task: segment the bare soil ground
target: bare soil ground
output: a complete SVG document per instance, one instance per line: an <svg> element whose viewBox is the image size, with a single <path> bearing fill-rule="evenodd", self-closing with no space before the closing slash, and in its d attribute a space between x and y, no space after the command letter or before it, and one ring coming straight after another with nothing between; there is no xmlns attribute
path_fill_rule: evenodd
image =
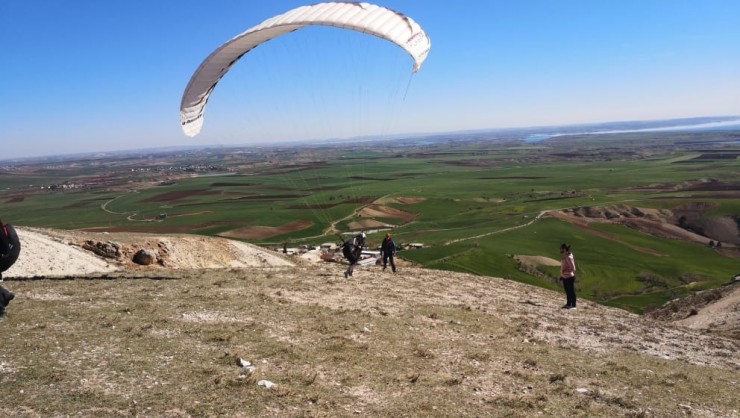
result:
<svg viewBox="0 0 740 418"><path fill-rule="evenodd" d="M542 256L520 255L515 255L514 259L522 263L535 266L543 265L548 266L560 266L560 261L549 257Z"/></svg>
<svg viewBox="0 0 740 418"><path fill-rule="evenodd" d="M413 204L422 202L426 200L426 198L418 197L398 197L394 199L394 200L399 203L404 204Z"/></svg>
<svg viewBox="0 0 740 418"><path fill-rule="evenodd" d="M245 227L233 230L220 234L222 236L227 238L242 239L263 239L278 235L300 230L304 229L310 226L312 222L302 220L292 222L277 227L261 226L257 226Z"/></svg>
<svg viewBox="0 0 740 418"><path fill-rule="evenodd" d="M685 327L724 336L735 339L740 341L740 281L722 287L701 292L685 298L677 299L654 311L650 312L646 316L653 319L672 322Z"/></svg>
<svg viewBox="0 0 740 418"><path fill-rule="evenodd" d="M702 212L711 208L710 204L695 203L690 205L684 205L673 210L659 210L622 205L599 207L581 207L573 209L550 211L547 216L557 217L591 232L609 239L616 239L611 235L588 227L591 222L622 224L648 234L663 238L690 241L706 245L712 238L678 226L678 219L683 216L692 219L698 219ZM709 232L732 229L730 235L737 235L737 228L734 220L723 217L717 217L701 220L701 229ZM729 250L728 256L733 256L735 247L734 240L728 240L724 246ZM652 250L636 248L641 251L649 252ZM694 221L698 228L699 221Z"/></svg>
<svg viewBox="0 0 740 418"><path fill-rule="evenodd" d="M627 221L643 221L634 225L643 227L642 231L651 234L657 231L661 231L672 225L669 223L673 215L669 212L663 212L650 209L640 208L624 205L616 205L596 208L584 207L559 211L558 216L562 219L569 219L576 218L580 220L579 224L587 226L589 222L616 223L624 223ZM669 228L673 235L663 237L670 238L690 240L695 237L690 232L677 228Z"/></svg>
<svg viewBox="0 0 740 418"><path fill-rule="evenodd" d="M400 219L403 223L413 220L418 214L413 213L390 207L390 206L375 204L371 204L362 208L358 213L360 215L365 217L376 218L374 217L391 218Z"/></svg>
<svg viewBox="0 0 740 418"><path fill-rule="evenodd" d="M169 235L130 233L100 233L33 228L18 228L22 250L17 261L7 272L3 273L3 278L26 277L54 277L77 276L89 274L100 274L126 270L156 272L163 269L223 268L230 267L260 267L293 265L295 263L278 253L266 251L257 246L237 241L192 235ZM102 243L112 247L114 243L119 249L119 256L104 257L85 249L87 243ZM135 253L142 249L151 251L156 254L157 264L149 266L136 265L132 260Z"/></svg>
<svg viewBox="0 0 740 418"><path fill-rule="evenodd" d="M343 279L343 265L290 258L254 246L218 238L76 232L19 228L23 249L20 260L7 272L5 285L17 294L0 326L5 339L0 354L0 415L19 417L56 416L482 416L676 416L737 417L739 413L740 340L707 333L703 322L674 324L583 301L576 310L562 310L563 294L506 280L403 266L396 275L374 266L359 266L351 280ZM125 260L109 261L79 247L86 241L117 241L127 254L138 248L155 247L166 259L163 265L137 266ZM717 318L737 309L736 290L697 309Z"/></svg>
<svg viewBox="0 0 740 418"><path fill-rule="evenodd" d="M347 227L351 230L358 230L367 229L387 227L387 223L382 222L372 219L363 219L365 220L354 221L349 223Z"/></svg>
<svg viewBox="0 0 740 418"><path fill-rule="evenodd" d="M405 204L412 204L422 202L426 198L412 197L384 197L376 200L371 204L364 207L357 211L357 215L367 218L354 221L348 224L348 227L353 230L367 229L387 227L389 224L371 218L379 217L380 218L398 219L400 223L406 223L412 221L418 215L411 212L401 210L387 206L388 203Z"/></svg>

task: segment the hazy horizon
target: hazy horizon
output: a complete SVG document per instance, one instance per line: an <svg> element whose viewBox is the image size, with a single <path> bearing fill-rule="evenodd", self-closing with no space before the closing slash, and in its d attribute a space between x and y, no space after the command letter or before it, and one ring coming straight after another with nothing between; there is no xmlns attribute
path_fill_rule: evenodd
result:
<svg viewBox="0 0 740 418"><path fill-rule="evenodd" d="M560 136L575 135L591 135L621 133L675 131L720 130L740 130L740 116L703 116L692 118L665 119L624 121L608 121L599 123L534 126L467 130L442 132L405 133L382 136L375 136L348 138L311 139L279 142L271 141L240 144L236 143L226 144L213 143L209 144L190 144L186 143L147 147L142 148L114 149L103 151L83 151L59 154L48 154L24 157L0 158L0 162L20 162L58 158L60 159L101 155L155 152L165 152L192 149L221 148L261 147L278 146L297 146L331 144L355 144L359 142L386 141L405 138L410 140L441 135L465 135L490 133L495 134L509 133L511 139L533 142ZM661 125L654 127L616 130L603 129L599 131L598 127L604 128L617 124L645 124L645 123ZM671 123L703 119L727 119L722 121L689 123L675 125ZM591 130L574 131L573 128L591 127Z"/></svg>

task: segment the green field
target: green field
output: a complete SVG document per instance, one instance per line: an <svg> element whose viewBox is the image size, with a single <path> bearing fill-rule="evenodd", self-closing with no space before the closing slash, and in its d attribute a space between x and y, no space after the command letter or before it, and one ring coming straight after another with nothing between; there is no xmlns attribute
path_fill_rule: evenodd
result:
<svg viewBox="0 0 740 418"><path fill-rule="evenodd" d="M556 289L558 267L518 265L513 255L544 256L557 259L560 242L572 243L578 267L579 296L639 312L689 292L720 285L739 272L737 223L740 218L740 146L736 145L737 133L706 133L700 134L634 134L564 137L535 144L479 140L387 147L381 144L248 151L227 149L217 152L166 155L153 158L17 164L0 170L0 186L5 192L2 218L17 225L69 229L89 228L164 233L224 234L266 246L337 241L339 233L357 230L358 222L375 222L368 229L371 247L378 244L385 229L392 228L397 243L424 243L423 249L401 251L398 256L428 267L501 277ZM587 229L553 217L537 218L542 211L605 208L618 206L660 210L698 207L684 218L694 223L684 227L708 234L705 243L658 237L624 225L590 222ZM735 230L716 231L715 218L735 224ZM385 213L360 212L374 205L383 206ZM259 228L270 231L259 236L244 232ZM722 242L722 250L708 247L709 240ZM173 167L190 167L176 172Z"/></svg>

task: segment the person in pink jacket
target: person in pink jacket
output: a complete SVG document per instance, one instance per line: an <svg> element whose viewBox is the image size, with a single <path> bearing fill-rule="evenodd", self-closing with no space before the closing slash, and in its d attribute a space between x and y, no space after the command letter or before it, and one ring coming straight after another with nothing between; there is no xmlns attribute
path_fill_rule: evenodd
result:
<svg viewBox="0 0 740 418"><path fill-rule="evenodd" d="M561 261L560 280L563 281L567 302L562 308L567 309L576 309L576 294L575 292L576 268L573 255L570 250L570 245L563 243L560 247Z"/></svg>

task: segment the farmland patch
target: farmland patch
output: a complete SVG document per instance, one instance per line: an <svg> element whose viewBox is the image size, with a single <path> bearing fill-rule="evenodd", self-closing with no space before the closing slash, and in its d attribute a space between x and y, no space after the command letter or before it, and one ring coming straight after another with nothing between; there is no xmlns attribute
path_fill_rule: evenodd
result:
<svg viewBox="0 0 740 418"><path fill-rule="evenodd" d="M5 203L19 203L24 201L25 200L25 196L21 195L17 196L13 196L6 200Z"/></svg>
<svg viewBox="0 0 740 418"><path fill-rule="evenodd" d="M514 259L519 262L526 264L538 266L540 265L549 266L560 266L560 261L544 256L520 255L513 255Z"/></svg>
<svg viewBox="0 0 740 418"><path fill-rule="evenodd" d="M224 237L239 239L262 239L274 236L297 231L307 228L313 224L309 221L303 220L298 220L276 227L268 226L252 226L244 227L221 233L217 235Z"/></svg>
<svg viewBox="0 0 740 418"><path fill-rule="evenodd" d="M213 195L220 194L220 191L205 189L194 189L192 190L185 190L171 191L155 195L147 198L142 201L145 202L176 202L187 198L193 196L198 196Z"/></svg>
<svg viewBox="0 0 740 418"><path fill-rule="evenodd" d="M418 215L415 213L409 212L383 205L371 204L359 210L358 214L363 217L374 218L378 217L385 218L393 218L402 220L404 222L408 222L414 219Z"/></svg>
<svg viewBox="0 0 740 418"><path fill-rule="evenodd" d="M420 197L398 197L394 199L396 200L395 201L402 204L414 204L422 202L426 200L426 198Z"/></svg>
<svg viewBox="0 0 740 418"><path fill-rule="evenodd" d="M377 228L387 227L387 224L373 219L362 219L364 220L359 220L348 223L348 228L352 230L366 229Z"/></svg>
<svg viewBox="0 0 740 418"><path fill-rule="evenodd" d="M111 233L120 232L149 233L157 233L161 234L176 233L193 233L200 229L211 228L209 227L220 226L239 225L235 222L229 221L215 221L186 225L168 225L163 223L150 221L151 222L141 222L134 225L107 226L83 228L78 229L81 231L96 232L107 232ZM174 214L172 217L178 216Z"/></svg>
<svg viewBox="0 0 740 418"><path fill-rule="evenodd" d="M618 205L599 207L581 207L559 211L550 211L549 215L568 221L572 224L591 231L588 226L589 222L595 222L621 224L636 230L661 238L688 241L707 245L710 239L717 240L731 244L737 244L738 227L735 221L727 216L703 217L703 213L716 207L716 203L708 202L692 202L679 205L670 210L659 210L647 208L639 208L626 205Z"/></svg>

